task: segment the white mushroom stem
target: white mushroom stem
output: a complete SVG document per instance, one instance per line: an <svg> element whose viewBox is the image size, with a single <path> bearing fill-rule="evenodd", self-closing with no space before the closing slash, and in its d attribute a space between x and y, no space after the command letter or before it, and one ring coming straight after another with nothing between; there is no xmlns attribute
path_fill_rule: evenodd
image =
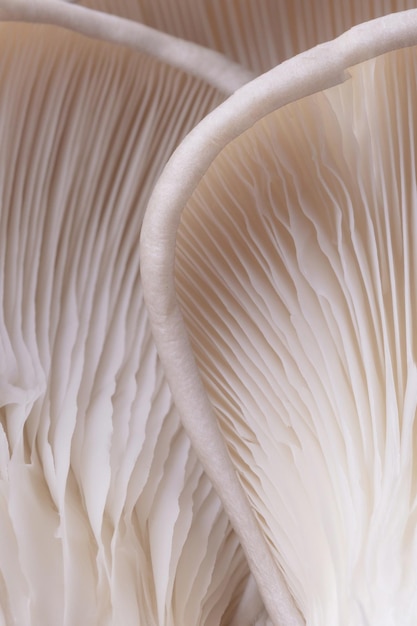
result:
<svg viewBox="0 0 417 626"><path fill-rule="evenodd" d="M357 24L394 12L415 8L415 0L367 0L343 2L331 0L259 0L250 2L215 0L177 0L169 2L165 0L78 0L81 5L144 23L152 27L223 53L229 58L251 69L258 75L274 67L285 60L326 41L331 40Z"/></svg>
<svg viewBox="0 0 417 626"><path fill-rule="evenodd" d="M212 161L227 144L265 115L290 102L343 81L348 67L395 49L417 44L417 11L413 10L378 19L354 28L332 42L319 46L284 63L241 89L194 129L174 154L158 182L150 201L144 223L141 237L142 275L145 297L158 350L185 427L204 466L220 495L245 548L251 568L258 583L268 611L275 624L300 624L301 620L283 581L281 574L272 562L271 555L237 478L227 450L216 423L212 407L204 390L177 301L174 276L176 235L182 211L188 199Z"/></svg>
<svg viewBox="0 0 417 626"><path fill-rule="evenodd" d="M54 0L0 0L0 20L50 24L63 27L89 37L127 46L141 52L145 53L201 79L228 95L252 79L254 74L221 54L194 43L182 40L139 23L65 2Z"/></svg>

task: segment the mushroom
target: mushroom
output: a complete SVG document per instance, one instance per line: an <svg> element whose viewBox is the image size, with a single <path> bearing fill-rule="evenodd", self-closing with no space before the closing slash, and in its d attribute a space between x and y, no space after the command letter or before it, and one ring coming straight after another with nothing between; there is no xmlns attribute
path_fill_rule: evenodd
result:
<svg viewBox="0 0 417 626"><path fill-rule="evenodd" d="M116 17L53 0L0 0L1 20L49 23L48 27L11 23L1 26L2 65L0 79L1 167L0 257L3 277L0 334L2 343L0 428L1 516L4 539L0 548L0 599L2 623L87 623L230 624L269 624L237 538L229 522L226 510L235 522L272 616L285 614L285 625L302 621L276 565L280 561L273 533L253 515L252 508L262 515L263 500L249 504L234 473L244 456L237 446L232 466L219 429L209 424L205 453L219 456L225 470L223 485L216 483L226 504L224 510L182 429L156 353L143 302L137 245L145 204L167 158L186 133L232 91L252 78L251 72L213 52ZM260 24L269 21L271 5L261 5L259 17L241 25L254 28L254 45L245 45L238 28L236 38L231 37L233 19L218 42L214 36L217 24L227 18L230 3L217 6L210 44L259 72L293 48L273 49L270 33L266 39ZM186 393L211 412L192 359L178 375ZM194 306L185 274L177 274L184 312ZM315 88L307 71L304 83L291 98ZM190 193L187 171L180 171L185 199ZM241 423L236 430L240 443L246 439L247 427ZM166 312L151 303L152 315L163 320ZM208 156L226 141L222 136L217 147L209 140ZM232 130L235 135L248 123L240 120ZM210 379L209 362L199 364ZM192 438L198 449L200 435L193 430ZM176 334L163 339L175 344ZM216 126L217 114L206 122ZM193 138L181 150L192 149ZM86 37L102 39L102 43L89 41ZM276 580L282 591L276 595Z"/></svg>
<svg viewBox="0 0 417 626"><path fill-rule="evenodd" d="M291 59L242 88L208 116L182 142L157 182L147 209L141 237L142 279L155 341L184 426L237 531L273 624L302 624L301 614L308 625L416 623L415 432L417 373L414 319L415 315L416 266L415 257L416 192L415 147L416 51L417 37L417 11L409 11L362 24L335 40Z"/></svg>
<svg viewBox="0 0 417 626"><path fill-rule="evenodd" d="M245 598L255 604L247 609L248 622L262 608L238 539L181 426L153 342L144 305L140 277L138 241L145 205L158 174L175 146L194 125L226 96L204 80L124 46L90 39L62 28L13 22L0 24L1 69L0 78L0 238L1 295L0 320L0 469L1 475L0 622L4 624L125 624L229 624ZM43 10L54 5L17 2L11 7L2 2L3 16L19 18L18 9Z"/></svg>

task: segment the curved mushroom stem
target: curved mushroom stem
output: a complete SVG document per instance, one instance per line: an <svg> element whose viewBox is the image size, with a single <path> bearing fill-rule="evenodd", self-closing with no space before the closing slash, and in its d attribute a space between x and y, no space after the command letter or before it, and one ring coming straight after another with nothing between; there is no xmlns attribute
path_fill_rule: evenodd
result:
<svg viewBox="0 0 417 626"><path fill-rule="evenodd" d="M136 22L90 9L67 2L62 2L55 0L0 0L0 20L51 24L75 31L86 36L127 46L150 55L170 65L202 79L226 95L230 95L237 89L254 78L254 74L221 54L194 43L180 39Z"/></svg>
<svg viewBox="0 0 417 626"><path fill-rule="evenodd" d="M292 101L337 84L345 79L347 69L360 62L397 48L402 48L417 43L417 10L380 18L352 29L332 42L323 44L284 63L245 86L205 118L188 136L173 155L157 184L147 210L141 236L141 267L145 299L150 315L154 338L184 425L207 472L218 492L246 551L247 557L271 619L278 625L302 624L302 619L289 593L281 573L273 561L268 547L237 477L198 371L177 299L174 274L176 237L182 211L189 197L214 159L226 145L265 115Z"/></svg>

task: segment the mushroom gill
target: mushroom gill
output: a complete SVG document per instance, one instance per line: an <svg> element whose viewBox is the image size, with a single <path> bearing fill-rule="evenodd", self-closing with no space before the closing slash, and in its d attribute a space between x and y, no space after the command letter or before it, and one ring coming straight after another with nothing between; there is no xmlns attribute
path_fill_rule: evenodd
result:
<svg viewBox="0 0 417 626"><path fill-rule="evenodd" d="M175 146L193 126L225 96L201 80L124 47L94 41L56 27L9 23L0 25L0 268L0 341L2 355L0 361L0 619L0 623L50 626L84 624L165 625L230 623L247 584L252 585L242 550L218 499L181 426L157 356L143 302L138 245L144 209L155 180Z"/></svg>
<svg viewBox="0 0 417 626"><path fill-rule="evenodd" d="M414 625L417 619L416 578L416 514L417 494L415 449L417 398L416 291L416 243L417 203L415 147L416 143L417 49L404 47L417 42L417 12L409 12L361 26L341 38L290 61L237 92L189 135L161 176L150 202L142 236L144 289L159 350L184 424L238 531L273 623L286 625L297 619L289 604L273 604L283 587L280 571L308 626L343 624ZM266 545L276 569L272 572L256 561L256 550ZM175 173L180 166L189 173L180 190L175 187ZM183 383L176 371L186 372L188 383ZM242 490L251 511L243 510ZM163 234L164 251L158 241L158 228ZM157 275L163 283L163 291L154 283ZM215 441L206 454L205 440ZM266 544L255 534L259 528ZM240 484L232 482L235 470Z"/></svg>

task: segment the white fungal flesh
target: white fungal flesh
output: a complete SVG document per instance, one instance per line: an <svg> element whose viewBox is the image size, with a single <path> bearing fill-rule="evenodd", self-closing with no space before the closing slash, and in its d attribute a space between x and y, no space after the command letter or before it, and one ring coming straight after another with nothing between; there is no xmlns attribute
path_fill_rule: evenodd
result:
<svg viewBox="0 0 417 626"><path fill-rule="evenodd" d="M0 622L8 625L105 624L142 625L218 624L230 621L248 579L247 563L229 522L180 425L156 352L144 307L139 271L138 240L145 206L155 180L174 147L197 121L223 99L221 95L203 82L122 47L92 41L57 28L4 23L0 29L1 54L0 69L0 377Z"/></svg>
<svg viewBox="0 0 417 626"><path fill-rule="evenodd" d="M346 82L268 115L227 146L213 162L185 206L177 235L176 264L177 292L196 360L236 469L270 547L309 626L399 623L410 626L417 620L416 584L417 548L415 522L417 499L415 440L417 372L416 307L417 196L415 146L416 139L417 55L416 48L393 52L350 69Z"/></svg>

